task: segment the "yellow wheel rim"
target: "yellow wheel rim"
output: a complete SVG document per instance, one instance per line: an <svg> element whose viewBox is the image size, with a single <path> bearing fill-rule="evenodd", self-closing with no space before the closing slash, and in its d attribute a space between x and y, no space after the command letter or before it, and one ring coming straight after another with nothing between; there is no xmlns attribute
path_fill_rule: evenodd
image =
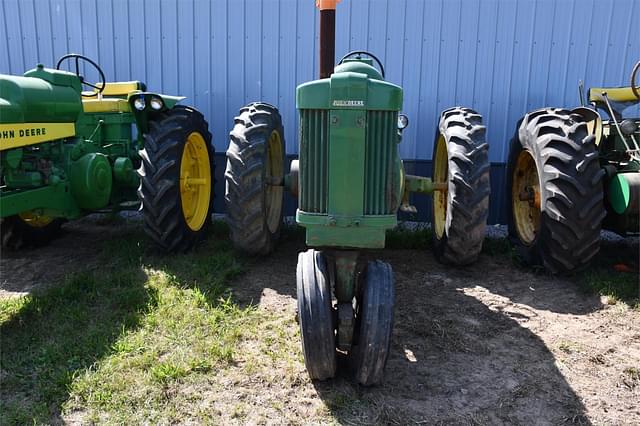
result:
<svg viewBox="0 0 640 426"><path fill-rule="evenodd" d="M435 184L448 184L448 155L446 141L441 134L437 141L436 152L434 160L434 171L433 180ZM434 228L437 238L441 239L444 234L446 221L447 207L448 191L434 191L433 196Z"/></svg>
<svg viewBox="0 0 640 426"><path fill-rule="evenodd" d="M204 224L207 218L211 197L211 170L209 154L203 136L197 132L193 132L187 138L182 155L180 169L180 190L182 211L186 223L189 228L194 231L200 230Z"/></svg>
<svg viewBox="0 0 640 426"><path fill-rule="evenodd" d="M539 179L534 158L528 151L523 150L518 156L513 174L512 197L512 202L513 218L519 239L526 245L531 245L535 240L540 228L540 186Z"/></svg>
<svg viewBox="0 0 640 426"><path fill-rule="evenodd" d="M42 228L52 223L54 219L52 217L44 215L40 215L30 211L28 212L19 213L19 217L28 225L35 228Z"/></svg>
<svg viewBox="0 0 640 426"><path fill-rule="evenodd" d="M268 141L267 152L266 177L270 180L276 180L281 181L284 177L283 150L282 141L279 132L275 130L271 134ZM283 186L267 185L265 190L266 218L267 227L271 233L275 233L280 225L282 205L283 190Z"/></svg>

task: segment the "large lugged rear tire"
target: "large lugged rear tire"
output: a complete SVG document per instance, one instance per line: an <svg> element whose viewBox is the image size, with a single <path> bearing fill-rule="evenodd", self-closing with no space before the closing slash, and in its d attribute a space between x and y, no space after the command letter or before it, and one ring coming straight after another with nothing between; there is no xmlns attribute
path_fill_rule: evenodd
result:
<svg viewBox="0 0 640 426"><path fill-rule="evenodd" d="M605 172L600 168L595 140L589 133L583 117L568 110L547 108L528 113L524 116L511 142L508 169L507 191L509 195L509 236L523 260L531 265L542 265L552 273L569 272L586 266L599 250L601 223L606 214L603 203L602 178Z"/></svg>
<svg viewBox="0 0 640 426"><path fill-rule="evenodd" d="M485 139L486 130L480 114L468 108L457 107L446 110L442 113L434 146L432 175L435 183L447 184L447 191L435 191L433 198L433 228L434 250L436 257L441 262L458 265L466 265L476 260L482 248L489 209L490 181L490 166L488 154L488 145Z"/></svg>
<svg viewBox="0 0 640 426"><path fill-rule="evenodd" d="M279 236L282 221L284 189L283 185L284 173L285 145L281 116L276 108L266 103L252 103L240 110L240 114L235 119L234 127L230 133L230 143L227 152L227 165L225 174L226 186L225 197L228 217L231 233L231 239L236 247L250 254L267 254L272 251Z"/></svg>
<svg viewBox="0 0 640 426"><path fill-rule="evenodd" d="M19 250L23 248L39 247L45 245L60 234L60 229L65 220L60 218L55 219L42 216L26 215L21 214L4 218L0 222L0 227L1 245L3 249L14 250Z"/></svg>
<svg viewBox="0 0 640 426"><path fill-rule="evenodd" d="M138 190L144 222L145 233L160 247L167 252L182 252L189 249L202 239L211 221L211 214L213 210L214 156L208 125L202 114L193 108L182 106L177 106L150 122L150 131L144 135L145 147L140 152L142 163L138 171L141 182Z"/></svg>

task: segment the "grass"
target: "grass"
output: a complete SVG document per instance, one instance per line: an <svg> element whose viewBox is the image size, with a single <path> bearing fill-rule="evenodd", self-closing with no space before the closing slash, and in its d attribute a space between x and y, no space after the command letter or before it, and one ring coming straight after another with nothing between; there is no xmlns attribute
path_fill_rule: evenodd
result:
<svg viewBox="0 0 640 426"><path fill-rule="evenodd" d="M99 271L80 270L67 277L61 285L24 297L0 302L0 313L2 398L0 402L0 424L48 424L80 410L84 421L147 422L180 420L178 406L167 402L174 384L202 381L212 371L233 364L239 345L264 317L253 307L242 307L233 302L227 287L228 282L242 272L242 266L226 239L210 238L206 246L194 253L169 257L159 256L139 241L146 241L142 235L135 234L125 239L105 243L101 257L104 265ZM213 233L227 232L220 228Z"/></svg>
<svg viewBox="0 0 640 426"><path fill-rule="evenodd" d="M640 281L637 270L638 266L638 250L632 246L613 246L609 243L603 243L600 252L591 262L589 268L577 274L574 278L580 288L587 292L607 297L608 303L613 304L620 302L625 303L634 309L640 310ZM631 267L629 272L618 271L614 267L619 264L623 264Z"/></svg>
<svg viewBox="0 0 640 426"><path fill-rule="evenodd" d="M579 275L577 279L581 288L586 291L607 297L610 303L623 302L635 309L640 309L640 300L639 296L640 286L637 273L629 272L621 272L599 268L592 268Z"/></svg>
<svg viewBox="0 0 640 426"><path fill-rule="evenodd" d="M65 422L90 423L257 423L269 419L297 422L334 422L341 419L373 419L381 423L400 423L413 415L380 404L344 380L312 385L305 372L299 342L299 330L292 313L240 305L231 294L229 283L256 260L247 260L233 251L224 225L217 224L206 244L195 251L184 255L161 256L145 244L146 238L138 232L123 239L102 242L102 267L97 270L84 269L81 253L76 260L78 271L66 277L61 284L25 297L0 302L0 379L2 383L0 406L0 424L44 424ZM585 287L629 301L633 299L637 275L612 272L605 261L579 276ZM428 228L415 231L398 229L387 232L387 248L431 250L433 236ZM506 239L486 239L483 248L484 255L514 257L513 250ZM286 226L282 239L302 242L305 230ZM575 348L563 341L558 348L568 354ZM269 389L268 393L256 392L256 382ZM626 375L637 383L637 370L630 371Z"/></svg>

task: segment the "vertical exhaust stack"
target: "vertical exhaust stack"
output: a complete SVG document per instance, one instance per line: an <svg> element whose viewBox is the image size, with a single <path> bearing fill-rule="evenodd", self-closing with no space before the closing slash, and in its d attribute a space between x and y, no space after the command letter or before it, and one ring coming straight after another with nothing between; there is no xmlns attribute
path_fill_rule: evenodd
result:
<svg viewBox="0 0 640 426"><path fill-rule="evenodd" d="M320 11L320 67L320 78L327 78L333 73L335 56L335 12L337 4L340 0L316 0L316 6Z"/></svg>

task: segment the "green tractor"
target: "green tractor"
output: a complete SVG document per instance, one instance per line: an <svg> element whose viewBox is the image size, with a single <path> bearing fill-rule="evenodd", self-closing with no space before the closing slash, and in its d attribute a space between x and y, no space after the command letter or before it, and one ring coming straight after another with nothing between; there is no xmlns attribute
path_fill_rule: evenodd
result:
<svg viewBox="0 0 640 426"><path fill-rule="evenodd" d="M521 119L511 143L508 165L509 223L509 235L518 252L527 263L542 266L552 273L565 273L584 268L599 251L601 229L607 229L623 235L638 233L640 216L640 118L623 118L623 110L640 102L640 91L636 81L640 68L639 61L632 69L630 87L602 88L591 88L588 93L588 106L580 83L581 107L573 109L545 108L528 113ZM608 115L608 119L602 120L601 111Z"/></svg>
<svg viewBox="0 0 640 426"><path fill-rule="evenodd" d="M142 209L145 232L165 251L181 251L190 248L202 237L212 212L213 150L208 125L201 113L190 107L176 105L184 98L148 92L142 82L106 82L104 73L96 63L82 55L68 54L59 59L55 70L40 65L21 76L0 75L0 207L2 247L12 249L43 244L55 236L64 220L75 219L93 212ZM81 63L94 67L100 82L89 83L80 73ZM75 65L75 73L61 70L61 66L68 61Z"/></svg>
<svg viewBox="0 0 640 426"><path fill-rule="evenodd" d="M306 244L312 248L299 254L297 268L297 303L305 365L312 379L324 380L335 376L338 356L349 359L358 382L365 386L381 382L391 343L395 294L393 273L390 265L381 261L364 261L361 250L385 248L385 231L398 226L397 210L416 211L409 203L409 193L433 194L435 256L443 262L459 265L473 262L480 252L485 232L490 190L488 150L481 116L468 108L453 108L443 112L435 139L433 178L406 175L398 151L402 131L408 124L408 118L402 114L403 88L385 81L383 65L373 54L361 51L348 53L334 69L335 33L335 1L318 1L320 12L320 78L297 86L296 101L299 112L299 159L292 161L289 173L285 169L285 146L281 116L274 106L264 103L253 103L241 109L230 135L226 173L226 202L232 240L237 247L251 254L263 255L273 251L279 235L283 216L283 193L286 188L298 199L296 223L306 228Z"/></svg>

